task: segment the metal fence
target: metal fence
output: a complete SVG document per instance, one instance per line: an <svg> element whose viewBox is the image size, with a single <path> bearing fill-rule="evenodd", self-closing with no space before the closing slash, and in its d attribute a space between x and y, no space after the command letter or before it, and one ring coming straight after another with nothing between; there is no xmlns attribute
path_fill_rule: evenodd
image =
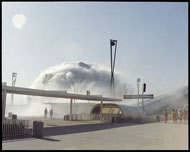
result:
<svg viewBox="0 0 190 152"><path fill-rule="evenodd" d="M152 122L163 121L164 119L165 118L161 115L145 115L142 121L142 117L136 118L130 117L126 117L122 115L118 114L103 114L102 117L103 122L108 123L113 122L111 123L116 122L143 122L141 121L146 122ZM72 116L72 120L79 120L77 121L84 120L100 120L100 114L73 114ZM64 120L70 120L70 115L64 115ZM168 120L171 120L171 115L168 115Z"/></svg>
<svg viewBox="0 0 190 152"><path fill-rule="evenodd" d="M26 135L27 133L28 128L29 124L29 120L12 120L6 119L8 120L3 120L2 123L2 135L3 137L12 136Z"/></svg>
<svg viewBox="0 0 190 152"><path fill-rule="evenodd" d="M100 115L98 114L73 114L72 116L72 120L100 120ZM64 120L69 120L69 115L64 115Z"/></svg>
<svg viewBox="0 0 190 152"><path fill-rule="evenodd" d="M100 114L73 114L72 116L72 120L79 120L77 121L84 120L100 120ZM114 120L114 122L119 122L121 118L121 115L117 114L113 115L103 114L102 117L103 122L113 122L113 118ZM70 115L64 115L64 120L68 120L66 121L70 120L69 117L70 119Z"/></svg>

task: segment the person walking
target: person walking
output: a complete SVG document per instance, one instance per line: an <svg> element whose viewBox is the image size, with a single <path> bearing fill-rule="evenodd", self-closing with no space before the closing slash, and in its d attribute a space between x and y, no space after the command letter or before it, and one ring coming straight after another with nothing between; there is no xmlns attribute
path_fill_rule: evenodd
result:
<svg viewBox="0 0 190 152"><path fill-rule="evenodd" d="M168 112L166 108L164 112L164 118L166 124L168 120Z"/></svg>
<svg viewBox="0 0 190 152"><path fill-rule="evenodd" d="M188 122L188 110L186 110L186 112L187 118L186 118Z"/></svg>
<svg viewBox="0 0 190 152"><path fill-rule="evenodd" d="M176 110L172 109L172 116L173 124L175 121L175 111Z"/></svg>
<svg viewBox="0 0 190 152"><path fill-rule="evenodd" d="M176 123L177 123L179 119L178 110L176 108Z"/></svg>
<svg viewBox="0 0 190 152"><path fill-rule="evenodd" d="M47 118L47 112L48 114L47 106L44 111L44 118Z"/></svg>
<svg viewBox="0 0 190 152"><path fill-rule="evenodd" d="M51 108L50 113L50 118L53 118L53 108Z"/></svg>
<svg viewBox="0 0 190 152"><path fill-rule="evenodd" d="M182 123L183 116L183 112L184 111L180 110L179 119L179 123Z"/></svg>
<svg viewBox="0 0 190 152"><path fill-rule="evenodd" d="M186 110L184 108L184 114L183 112L184 118L184 123L186 123L187 118L187 114L188 114Z"/></svg>

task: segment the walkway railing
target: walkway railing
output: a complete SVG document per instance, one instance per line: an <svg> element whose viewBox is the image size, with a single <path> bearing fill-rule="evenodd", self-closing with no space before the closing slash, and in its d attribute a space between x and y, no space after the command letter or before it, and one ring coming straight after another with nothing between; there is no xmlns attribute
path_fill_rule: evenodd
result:
<svg viewBox="0 0 190 152"><path fill-rule="evenodd" d="M2 137L13 136L25 135L27 134L27 130L29 125L29 120L12 120L6 119L8 120L2 120Z"/></svg>
<svg viewBox="0 0 190 152"><path fill-rule="evenodd" d="M98 114L73 114L72 116L72 120L100 120L100 115ZM64 115L64 120L69 120L69 115Z"/></svg>

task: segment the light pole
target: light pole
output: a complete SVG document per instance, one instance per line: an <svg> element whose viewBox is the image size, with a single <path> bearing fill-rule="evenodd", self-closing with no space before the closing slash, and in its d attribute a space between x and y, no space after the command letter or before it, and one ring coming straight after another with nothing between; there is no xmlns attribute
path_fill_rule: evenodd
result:
<svg viewBox="0 0 190 152"><path fill-rule="evenodd" d="M18 73L13 72L12 75L12 86L14 87L16 82L17 74ZM12 93L11 104L12 106L13 104L13 95Z"/></svg>
<svg viewBox="0 0 190 152"><path fill-rule="evenodd" d="M110 96L113 96L111 95L115 96L114 80L114 70L115 64L116 52L117 44L117 40L114 40L110 39L110 51L111 65L111 76L110 91ZM114 47L115 46L114 56L112 60L112 47Z"/></svg>
<svg viewBox="0 0 190 152"><path fill-rule="evenodd" d="M142 123L143 121L144 117L143 119L144 115L144 93L146 90L146 83L143 83L142 86Z"/></svg>
<svg viewBox="0 0 190 152"><path fill-rule="evenodd" d="M140 82L140 78L137 78L137 85L138 97L137 101L138 99L138 116L139 114L139 88Z"/></svg>

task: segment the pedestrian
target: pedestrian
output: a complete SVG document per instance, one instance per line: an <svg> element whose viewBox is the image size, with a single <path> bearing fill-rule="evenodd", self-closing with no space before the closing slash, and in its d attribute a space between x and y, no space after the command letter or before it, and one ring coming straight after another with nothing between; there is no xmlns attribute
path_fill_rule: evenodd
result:
<svg viewBox="0 0 190 152"><path fill-rule="evenodd" d="M53 116L53 108L51 108L50 113L50 118L54 117Z"/></svg>
<svg viewBox="0 0 190 152"><path fill-rule="evenodd" d="M168 119L168 113L167 109L165 109L164 114L165 123L167 123Z"/></svg>
<svg viewBox="0 0 190 152"><path fill-rule="evenodd" d="M188 110L186 110L187 120L188 122Z"/></svg>
<svg viewBox="0 0 190 152"><path fill-rule="evenodd" d="M180 110L179 119L179 123L182 123L183 116L183 112L184 111Z"/></svg>
<svg viewBox="0 0 190 152"><path fill-rule="evenodd" d="M176 108L176 123L177 123L179 118L178 111Z"/></svg>
<svg viewBox="0 0 190 152"><path fill-rule="evenodd" d="M47 112L48 114L47 106L44 111L44 118L47 118Z"/></svg>
<svg viewBox="0 0 190 152"><path fill-rule="evenodd" d="M184 108L184 114L183 112L184 118L184 123L186 123L187 118L187 114L188 114L186 110Z"/></svg>
<svg viewBox="0 0 190 152"><path fill-rule="evenodd" d="M173 124L175 121L175 111L176 110L172 109L172 116Z"/></svg>

